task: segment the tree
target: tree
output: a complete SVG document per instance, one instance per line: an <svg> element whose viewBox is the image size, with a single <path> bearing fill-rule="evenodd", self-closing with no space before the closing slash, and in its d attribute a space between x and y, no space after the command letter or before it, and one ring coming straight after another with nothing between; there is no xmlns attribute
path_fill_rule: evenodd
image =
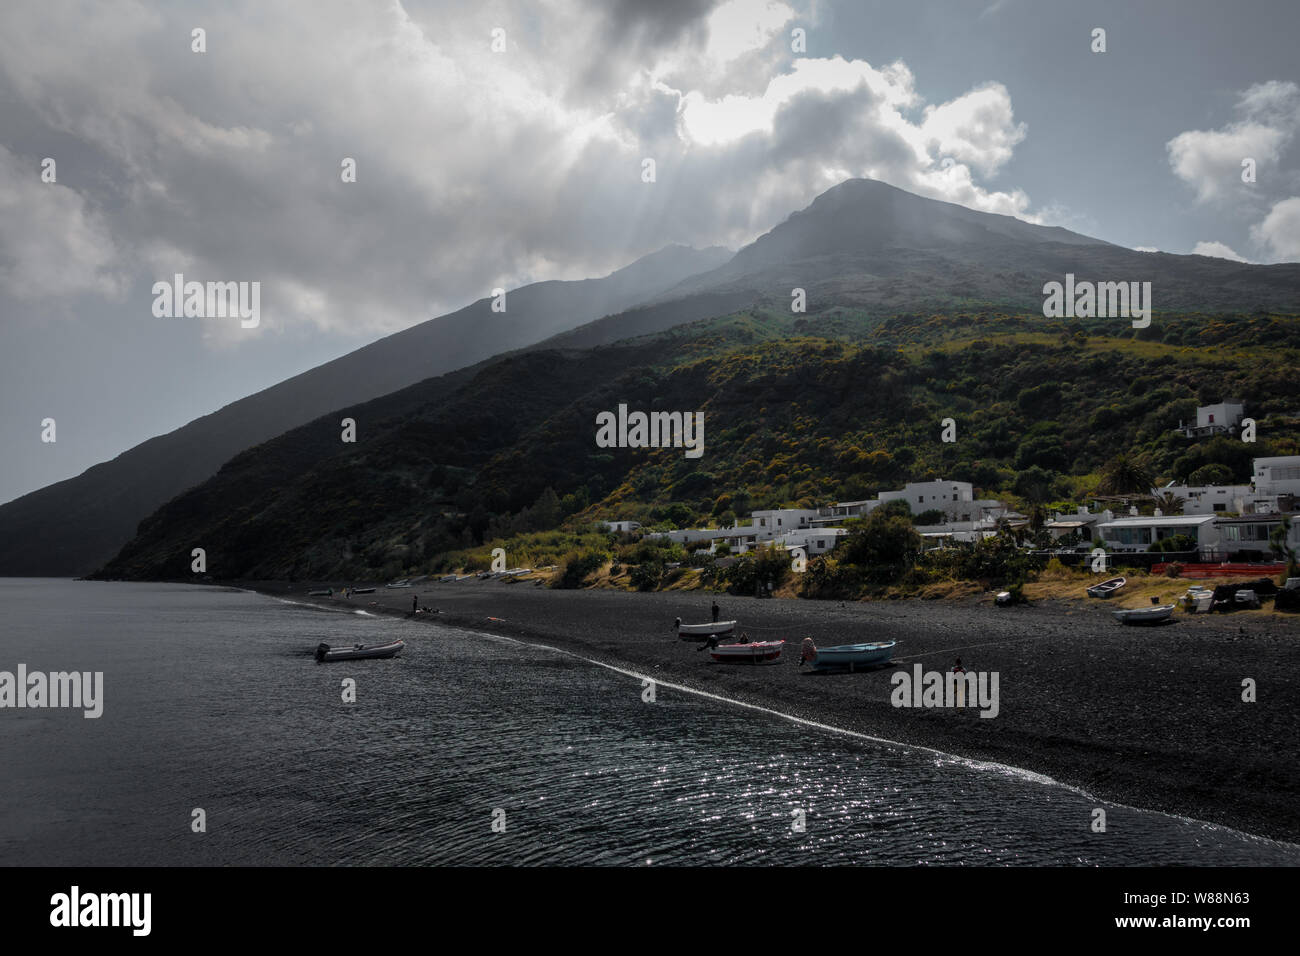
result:
<svg viewBox="0 0 1300 956"><path fill-rule="evenodd" d="M912 514L910 503L905 499L900 498L888 501L874 509L870 514L875 515L887 516L890 515L901 516L910 518Z"/></svg>
<svg viewBox="0 0 1300 956"><path fill-rule="evenodd" d="M1103 469L1099 490L1102 494L1113 495L1139 494L1144 496L1152 485L1153 480L1147 468L1127 453L1122 453L1111 460Z"/></svg>
<svg viewBox="0 0 1300 956"><path fill-rule="evenodd" d="M1284 574L1283 585L1286 577L1300 577L1300 567L1297 549L1291 546L1288 541L1292 524L1292 516L1285 516L1278 527L1270 534L1269 541L1270 550L1276 555L1286 559L1287 565Z"/></svg>
<svg viewBox="0 0 1300 956"><path fill-rule="evenodd" d="M1232 470L1226 465L1219 463L1210 463L1195 469L1188 478L1188 484L1192 486L1221 485L1230 484L1233 480Z"/></svg>
<svg viewBox="0 0 1300 956"><path fill-rule="evenodd" d="M1170 491L1156 491L1152 489L1156 507L1160 509L1166 515L1175 514L1181 512L1186 503L1186 499Z"/></svg>
<svg viewBox="0 0 1300 956"><path fill-rule="evenodd" d="M1052 483L1055 477L1054 473L1048 471L1037 465L1032 465L1023 470L1018 474L1013 487L1015 493L1032 503L1039 503L1046 502L1050 497Z"/></svg>
<svg viewBox="0 0 1300 956"><path fill-rule="evenodd" d="M562 512L560 500L552 487L548 486L542 492L529 511L529 522L532 530L548 530L558 525L562 518Z"/></svg>
<svg viewBox="0 0 1300 956"><path fill-rule="evenodd" d="M889 512L886 505L874 511L846 537L839 549L843 554L841 562L858 566L863 572L865 579L871 583L886 584L900 579L914 564L923 547L923 539L915 530L909 517Z"/></svg>

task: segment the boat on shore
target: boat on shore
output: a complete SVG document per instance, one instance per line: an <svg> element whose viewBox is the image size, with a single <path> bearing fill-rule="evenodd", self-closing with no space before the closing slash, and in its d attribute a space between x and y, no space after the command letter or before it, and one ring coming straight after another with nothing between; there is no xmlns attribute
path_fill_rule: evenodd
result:
<svg viewBox="0 0 1300 956"><path fill-rule="evenodd" d="M401 580L384 585L386 589L392 589L411 588L411 583L407 580Z"/></svg>
<svg viewBox="0 0 1300 956"><path fill-rule="evenodd" d="M1119 576L1107 580L1093 586L1088 587L1086 591L1089 596L1097 598L1108 598L1125 586L1127 582L1125 577Z"/></svg>
<svg viewBox="0 0 1300 956"><path fill-rule="evenodd" d="M348 660L393 658L404 649L405 643L399 639L384 643L368 645L358 644L347 647L335 647L323 642L317 646L315 657L318 663Z"/></svg>
<svg viewBox="0 0 1300 956"><path fill-rule="evenodd" d="M1183 608L1190 613L1207 613L1211 611L1214 603L1214 589L1201 585L1195 585L1190 587L1182 599Z"/></svg>
<svg viewBox="0 0 1300 956"><path fill-rule="evenodd" d="M332 588L328 589L318 589L309 591L307 596L332 596L333 594Z"/></svg>
<svg viewBox="0 0 1300 956"><path fill-rule="evenodd" d="M352 594L370 594L374 593L376 589L373 587L366 587L362 588L352 588L349 593Z"/></svg>
<svg viewBox="0 0 1300 956"><path fill-rule="evenodd" d="M891 660L896 641L885 641L843 645L821 648L811 645L811 664L814 670L824 670L846 668L851 672L858 668L884 663Z"/></svg>
<svg viewBox="0 0 1300 956"><path fill-rule="evenodd" d="M1148 607L1112 611L1113 616L1121 623L1132 625L1157 623L1169 619L1176 606L1172 604L1167 604Z"/></svg>
<svg viewBox="0 0 1300 956"><path fill-rule="evenodd" d="M779 659L785 642L780 640L732 644L720 644L710 650L713 661L727 663L770 663Z"/></svg>
<svg viewBox="0 0 1300 956"><path fill-rule="evenodd" d="M714 622L703 624L681 624L679 619L677 626L679 638L683 640L694 640L705 641L713 638L725 636L733 633L737 622L735 620Z"/></svg>

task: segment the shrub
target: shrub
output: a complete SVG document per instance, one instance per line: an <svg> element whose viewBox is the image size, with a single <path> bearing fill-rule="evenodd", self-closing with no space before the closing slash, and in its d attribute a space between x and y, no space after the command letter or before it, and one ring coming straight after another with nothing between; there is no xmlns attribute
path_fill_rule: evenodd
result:
<svg viewBox="0 0 1300 956"><path fill-rule="evenodd" d="M922 547L923 540L913 527L910 518L886 511L888 504L877 509L847 535L837 550L841 553L841 564L857 565L866 581L878 584L887 584L897 580L914 565Z"/></svg>
<svg viewBox="0 0 1300 956"><path fill-rule="evenodd" d="M552 586L559 589L573 589L580 588L588 576L599 570L608 557L605 553L592 550L579 553L572 552L567 556L562 570Z"/></svg>
<svg viewBox="0 0 1300 956"><path fill-rule="evenodd" d="M654 560L636 565L630 572L629 581L634 587L642 591L650 591L658 588L663 578L664 565L661 561Z"/></svg>
<svg viewBox="0 0 1300 956"><path fill-rule="evenodd" d="M1147 548L1148 553L1184 553L1193 552L1198 549L1198 543L1196 538L1183 534L1177 534L1161 540L1154 543Z"/></svg>
<svg viewBox="0 0 1300 956"><path fill-rule="evenodd" d="M784 549L776 547L767 547L748 554L726 569L725 578L728 591L733 594L742 595L766 594L769 581L775 588L779 588L791 572L790 560Z"/></svg>

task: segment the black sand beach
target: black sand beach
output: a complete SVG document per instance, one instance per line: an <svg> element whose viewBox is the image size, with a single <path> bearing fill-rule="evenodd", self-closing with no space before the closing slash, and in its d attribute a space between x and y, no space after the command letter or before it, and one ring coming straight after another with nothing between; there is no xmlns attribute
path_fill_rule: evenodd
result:
<svg viewBox="0 0 1300 956"><path fill-rule="evenodd" d="M264 593L411 617L412 596L436 612L415 619L538 641L657 678L843 728L1043 773L1110 801L1179 814L1283 840L1300 843L1300 621L1247 613L1193 617L1177 614L1175 623L1150 628L1117 625L1103 602L1041 602L1037 606L1001 609L971 601L896 601L853 603L718 597L723 619L735 618L752 639L786 639L783 660L772 666L721 665L675 635L674 618L690 623L708 621L712 595L705 592L628 593L604 590L560 591L518 582L468 580L454 583L422 582L411 590L383 590L351 598L305 598L310 584L249 583ZM919 662L928 670L947 670L959 656L967 670L999 672L1000 713L992 720L967 710L892 707L890 674ZM798 667L800 639L811 635L820 646L883 639L899 641L893 664L868 672L813 675ZM1242 702L1244 678L1257 683L1257 702Z"/></svg>

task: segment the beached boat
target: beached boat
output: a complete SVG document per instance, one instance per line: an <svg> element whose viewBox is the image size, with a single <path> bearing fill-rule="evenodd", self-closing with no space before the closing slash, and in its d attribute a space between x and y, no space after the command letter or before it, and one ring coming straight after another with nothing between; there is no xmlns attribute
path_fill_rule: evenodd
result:
<svg viewBox="0 0 1300 956"><path fill-rule="evenodd" d="M1086 589L1088 595L1097 598L1107 598L1126 585L1126 577L1119 576L1107 580Z"/></svg>
<svg viewBox="0 0 1300 956"><path fill-rule="evenodd" d="M1167 604L1143 608L1120 610L1112 612L1117 621L1124 624L1144 624L1157 623L1168 619L1172 614L1175 608L1174 604Z"/></svg>
<svg viewBox="0 0 1300 956"><path fill-rule="evenodd" d="M373 587L366 587L362 588L354 588L349 592L352 594L370 594L374 593L376 589Z"/></svg>
<svg viewBox="0 0 1300 956"><path fill-rule="evenodd" d="M1207 613L1212 610L1214 599L1214 590L1201 585L1197 585L1189 588L1182 600L1183 607L1190 613Z"/></svg>
<svg viewBox="0 0 1300 956"><path fill-rule="evenodd" d="M714 661L732 663L762 663L775 661L780 657L785 641L766 641L737 644L722 644L715 647L710 652Z"/></svg>
<svg viewBox="0 0 1300 956"><path fill-rule="evenodd" d="M734 633L736 620L712 622L705 624L681 624L679 619L677 626L679 638L686 640L695 640L704 641L710 638L728 635Z"/></svg>
<svg viewBox="0 0 1300 956"><path fill-rule="evenodd" d="M399 580L385 585L386 590L387 589L411 588L411 583L407 580Z"/></svg>
<svg viewBox="0 0 1300 956"><path fill-rule="evenodd" d="M846 668L851 672L860 667L884 663L891 659L897 641L888 641L841 645L823 648L813 648L812 668L816 670L823 670L837 668Z"/></svg>
<svg viewBox="0 0 1300 956"><path fill-rule="evenodd" d="M316 589L308 592L308 596L332 596L333 592L332 589Z"/></svg>
<svg viewBox="0 0 1300 956"><path fill-rule="evenodd" d="M397 656L404 648L404 642L399 639L385 643L369 645L357 644L347 647L332 647L326 643L319 644L315 654L317 662L325 662L377 658L391 658Z"/></svg>

